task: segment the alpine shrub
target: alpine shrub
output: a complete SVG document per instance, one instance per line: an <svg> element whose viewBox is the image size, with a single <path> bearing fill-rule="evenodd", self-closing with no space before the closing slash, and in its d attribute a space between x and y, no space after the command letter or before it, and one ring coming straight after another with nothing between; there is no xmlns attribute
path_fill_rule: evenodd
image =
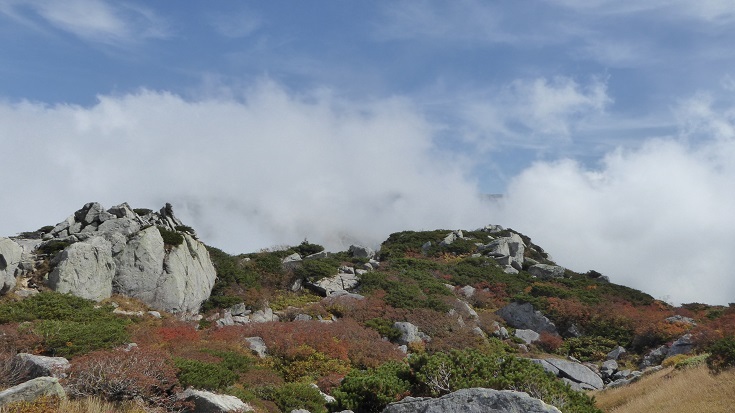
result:
<svg viewBox="0 0 735 413"><path fill-rule="evenodd" d="M735 337L730 336L716 341L709 349L710 354L706 361L708 368L715 373L719 373L725 370L735 367Z"/></svg>

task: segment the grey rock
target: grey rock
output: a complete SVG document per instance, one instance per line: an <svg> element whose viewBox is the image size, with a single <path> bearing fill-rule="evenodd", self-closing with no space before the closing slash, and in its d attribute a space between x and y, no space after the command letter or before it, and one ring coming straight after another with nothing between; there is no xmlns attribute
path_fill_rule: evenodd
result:
<svg viewBox="0 0 735 413"><path fill-rule="evenodd" d="M297 253L292 253L294 254L289 255L282 259L282 264L286 264L294 262L301 262L302 260L301 256Z"/></svg>
<svg viewBox="0 0 735 413"><path fill-rule="evenodd" d="M327 258L329 257L329 253L326 251L322 251L317 253L309 255L303 258L305 260L317 259L322 258Z"/></svg>
<svg viewBox="0 0 735 413"><path fill-rule="evenodd" d="M338 267L338 272L342 274L355 274L355 270L354 267L346 265L345 265Z"/></svg>
<svg viewBox="0 0 735 413"><path fill-rule="evenodd" d="M114 280L114 293L134 297L150 305L155 303L155 292L158 286L158 281L163 271L163 264L166 253L163 240L157 228L152 226L142 230L131 238L122 252L114 257L117 268Z"/></svg>
<svg viewBox="0 0 735 413"><path fill-rule="evenodd" d="M544 264L537 264L528 268L527 272L528 271L531 275L540 279L553 279L564 278L565 274L565 269L560 266Z"/></svg>
<svg viewBox="0 0 735 413"><path fill-rule="evenodd" d="M182 234L184 241L181 245L175 246L167 251L157 227L148 227L133 236L123 251L114 258L117 268L114 280L114 292L139 299L152 307L174 313L187 312L195 313L199 310L201 303L209 297L216 277L216 272L205 246L188 234Z"/></svg>
<svg viewBox="0 0 735 413"><path fill-rule="evenodd" d="M244 303L238 303L229 308L230 313L234 316L238 316L249 315L251 312Z"/></svg>
<svg viewBox="0 0 735 413"><path fill-rule="evenodd" d="M356 258L363 258L372 259L375 255L375 251L371 248L359 245L351 245L348 250L351 255Z"/></svg>
<svg viewBox="0 0 735 413"><path fill-rule="evenodd" d="M439 244L443 246L450 245L455 241L463 238L463 234L461 230L457 230L459 231L454 231L447 235Z"/></svg>
<svg viewBox="0 0 735 413"><path fill-rule="evenodd" d="M514 232L508 237L504 237L498 238L481 248L488 256L502 259L505 257L509 257L509 264L517 270L521 270L524 260L525 244L520 236Z"/></svg>
<svg viewBox="0 0 735 413"><path fill-rule="evenodd" d="M321 279L313 283L307 283L304 285L323 295L328 296L336 292L348 291L354 289L359 285L360 279L357 274L341 273L334 276Z"/></svg>
<svg viewBox="0 0 735 413"><path fill-rule="evenodd" d="M308 410L304 409L294 409L293 411L292 409L290 413L312 413Z"/></svg>
<svg viewBox="0 0 735 413"><path fill-rule="evenodd" d="M604 384L600 376L587 367L579 363L560 359L548 358L544 360L555 367L560 370L558 376L563 378L567 378L574 382L578 383L583 388L590 387L594 389L603 389Z"/></svg>
<svg viewBox="0 0 735 413"><path fill-rule="evenodd" d="M14 288L16 284L16 280L15 275L22 258L23 250L21 246L14 241L8 238L0 238L0 294L6 293Z"/></svg>
<svg viewBox="0 0 735 413"><path fill-rule="evenodd" d="M666 318L666 321L670 323L680 323L689 325L694 326L698 325L697 324L694 319L687 317L685 317L680 315L677 315Z"/></svg>
<svg viewBox="0 0 735 413"><path fill-rule="evenodd" d="M618 367L618 363L614 360L607 360L602 363L601 370L616 371L617 371Z"/></svg>
<svg viewBox="0 0 735 413"><path fill-rule="evenodd" d="M106 211L111 214L116 218L120 218L139 219L138 215L137 215L127 203L124 203L110 208Z"/></svg>
<svg viewBox="0 0 735 413"><path fill-rule="evenodd" d="M116 265L113 259L111 249L111 243L102 237L92 237L86 241L74 243L62 251L53 261L56 265L48 278L48 286L55 291L62 293L68 293L90 300L100 301L111 296L113 279L116 271Z"/></svg>
<svg viewBox="0 0 735 413"><path fill-rule="evenodd" d="M177 399L190 401L194 402L195 406L193 410L188 411L188 413L213 413L244 412L255 411L250 405L243 402L235 396L216 394L211 392L192 389L190 388L177 395Z"/></svg>
<svg viewBox="0 0 735 413"><path fill-rule="evenodd" d="M525 329L516 329L515 333L515 337L522 339L526 344L531 344L536 341L540 340L540 335L533 330Z"/></svg>
<svg viewBox="0 0 735 413"><path fill-rule="evenodd" d="M509 338L509 334L506 328L502 326L496 321L495 320L492 324L492 334L497 337L504 340Z"/></svg>
<svg viewBox="0 0 735 413"><path fill-rule="evenodd" d="M413 324L409 322L395 322L393 326L395 328L401 332L401 337L397 340L399 344L407 345L413 342L417 342L422 341L422 336L420 336L418 327Z"/></svg>
<svg viewBox="0 0 735 413"><path fill-rule="evenodd" d="M467 302L460 300L456 300L454 306L457 312L466 318L475 320L479 318L478 314Z"/></svg>
<svg viewBox="0 0 735 413"><path fill-rule="evenodd" d="M250 321L254 323L262 323L274 321L279 321L279 316L275 315L272 309L268 307L262 310L258 310L252 313L250 317Z"/></svg>
<svg viewBox="0 0 735 413"><path fill-rule="evenodd" d="M459 293L464 296L470 299L473 295L474 296L476 289L473 287L468 285L459 289Z"/></svg>
<svg viewBox="0 0 735 413"><path fill-rule="evenodd" d="M65 391L59 383L59 379L52 377L39 377L7 389L0 392L0 407L4 406L10 403L22 401L33 401L41 397L48 396L57 396L61 398L66 398Z"/></svg>
<svg viewBox="0 0 735 413"><path fill-rule="evenodd" d="M313 317L307 314L299 313L301 314L297 314L294 318L293 321L310 321L314 318Z"/></svg>
<svg viewBox="0 0 735 413"><path fill-rule="evenodd" d="M249 337L245 338L248 343L250 350L257 354L259 358L265 358L267 353L267 347L265 341L260 337Z"/></svg>
<svg viewBox="0 0 735 413"><path fill-rule="evenodd" d="M539 364L545 371L549 372L555 376L559 376L560 370L545 360L541 359L530 359L530 361L536 364Z"/></svg>
<svg viewBox="0 0 735 413"><path fill-rule="evenodd" d="M639 367L642 369L658 365L665 359L668 353L668 346L664 345L652 350L644 356L643 360Z"/></svg>
<svg viewBox="0 0 735 413"><path fill-rule="evenodd" d="M694 347L694 343L691 334L687 334L674 341L668 350L666 357L671 357L680 354L688 354L692 352Z"/></svg>
<svg viewBox="0 0 735 413"><path fill-rule="evenodd" d="M109 219L99 225L96 229L96 231L102 234L119 234L126 237L139 231L140 231L141 227L140 223L131 218L124 217L122 218L117 218Z"/></svg>
<svg viewBox="0 0 735 413"><path fill-rule="evenodd" d="M148 311L147 314L154 318L161 319L162 317L160 313L161 312L155 311Z"/></svg>
<svg viewBox="0 0 735 413"><path fill-rule="evenodd" d="M566 331L565 333L565 337L572 337L577 338L582 336L583 335L581 331L579 329L576 324L572 324Z"/></svg>
<svg viewBox="0 0 735 413"><path fill-rule="evenodd" d="M620 346L617 346L617 347L607 354L607 359L610 360L618 360L622 354L626 353L626 349Z"/></svg>
<svg viewBox="0 0 735 413"><path fill-rule="evenodd" d="M496 312L499 315L511 326L515 328L532 330L538 333L547 332L553 334L557 334L556 326L546 317L538 311L534 310L532 304L526 303L512 302Z"/></svg>
<svg viewBox="0 0 735 413"><path fill-rule="evenodd" d="M603 362L600 368L600 373L604 381L605 380L613 377L618 368L618 363L614 360L607 360Z"/></svg>
<svg viewBox="0 0 735 413"><path fill-rule="evenodd" d="M66 358L60 357L51 357L36 355L25 353L19 353L14 356L14 361L20 370L23 372L22 375L30 379L40 377L51 377L62 378L66 376L65 372L70 366L69 362Z"/></svg>
<svg viewBox="0 0 735 413"><path fill-rule="evenodd" d="M503 231L504 229L502 226L498 225L490 224L478 230L490 233L495 233Z"/></svg>
<svg viewBox="0 0 735 413"><path fill-rule="evenodd" d="M526 393L507 390L497 390L482 388L472 388L459 390L438 398L420 398L408 397L398 402L389 404L382 413L442 413L446 412L461 413L510 413L514 412L533 413L561 413L558 409L530 396Z"/></svg>

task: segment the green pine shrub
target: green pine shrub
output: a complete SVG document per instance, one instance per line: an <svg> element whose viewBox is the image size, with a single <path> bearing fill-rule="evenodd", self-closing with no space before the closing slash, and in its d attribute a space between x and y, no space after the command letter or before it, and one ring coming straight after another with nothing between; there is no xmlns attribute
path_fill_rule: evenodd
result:
<svg viewBox="0 0 735 413"><path fill-rule="evenodd" d="M715 373L719 373L725 370L735 367L735 337L730 337L722 338L711 345L708 350L710 354L706 361L708 368Z"/></svg>
<svg viewBox="0 0 735 413"><path fill-rule="evenodd" d="M332 395L337 401L338 409L348 409L360 413L367 413L380 412L390 403L400 400L410 394L411 386L411 374L409 366L404 362L390 361L378 367L365 370L352 370L343 380L339 387L332 391Z"/></svg>
<svg viewBox="0 0 735 413"><path fill-rule="evenodd" d="M184 242L184 238L182 234L176 231L173 231L161 226L157 226L165 245L171 247L175 247L180 245Z"/></svg>
<svg viewBox="0 0 735 413"><path fill-rule="evenodd" d="M557 351L559 354L572 356L582 361L595 361L604 360L609 352L618 346L617 342L606 337L596 336L581 336L583 337L567 338Z"/></svg>
<svg viewBox="0 0 735 413"><path fill-rule="evenodd" d="M274 402L282 412L289 412L299 409L304 409L314 413L327 413L324 399L317 388L307 383L298 382L286 383L280 386L266 386L255 389L255 394L263 399Z"/></svg>

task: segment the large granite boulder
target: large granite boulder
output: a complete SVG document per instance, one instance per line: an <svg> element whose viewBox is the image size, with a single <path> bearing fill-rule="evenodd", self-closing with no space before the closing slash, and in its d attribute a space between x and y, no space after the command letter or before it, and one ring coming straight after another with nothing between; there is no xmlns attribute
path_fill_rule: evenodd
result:
<svg viewBox="0 0 735 413"><path fill-rule="evenodd" d="M351 245L348 250L351 255L356 258L361 258L372 259L375 255L375 251L371 248L360 245Z"/></svg>
<svg viewBox="0 0 735 413"><path fill-rule="evenodd" d="M194 313L198 311L202 302L209 297L216 277L216 272L205 246L197 240L193 230L185 226L174 216L171 205L167 204L158 213L148 210L139 215L125 203L106 210L98 203L89 203L56 226L49 234L51 238L47 241L60 240L72 243L51 261L55 266L49 277L49 285L52 289L99 301L115 293L137 298L154 308L175 313ZM165 244L162 234L167 231L176 232L182 238L180 243Z"/></svg>
<svg viewBox="0 0 735 413"><path fill-rule="evenodd" d="M22 253L23 251L20 245L8 238L0 238L0 294L3 294L13 289L16 283L15 274L22 257Z"/></svg>
<svg viewBox="0 0 735 413"><path fill-rule="evenodd" d="M479 247L486 255L496 258L501 264L508 265L519 271L521 270L524 260L524 255L526 246L520 235L511 232L510 236L498 238L486 245Z"/></svg>
<svg viewBox="0 0 735 413"><path fill-rule="evenodd" d="M222 413L235 412L240 413L254 411L253 407L243 402L237 397L229 395L216 394L208 391L196 390L190 388L177 395L177 399L193 402L195 408L185 411L188 413Z"/></svg>
<svg viewBox="0 0 735 413"><path fill-rule="evenodd" d="M513 302L495 312L500 316L511 326L518 329L527 329L532 330L538 333L547 332L551 334L558 334L554 323L538 311L534 309L532 304L528 303Z"/></svg>
<svg viewBox="0 0 735 413"><path fill-rule="evenodd" d="M393 326L396 329L401 332L401 337L396 341L400 344L405 345L416 342L429 341L432 339L429 336L419 330L417 326L409 322L395 322Z"/></svg>
<svg viewBox="0 0 735 413"><path fill-rule="evenodd" d="M667 351L666 358L674 356L680 354L687 354L691 353L694 347L694 342L691 334L687 334L674 341Z"/></svg>
<svg viewBox="0 0 735 413"><path fill-rule="evenodd" d="M53 357L29 354L27 353L18 353L13 358L15 364L23 376L29 379L40 377L51 377L62 378L66 376L66 371L70 368L70 363L66 358L60 357Z"/></svg>
<svg viewBox="0 0 735 413"><path fill-rule="evenodd" d="M382 413L443 413L447 412L462 413L562 413L558 409L530 396L526 393L507 390L497 390L482 388L472 388L459 390L438 398L418 398L408 397L398 402L389 404Z"/></svg>
<svg viewBox="0 0 735 413"><path fill-rule="evenodd" d="M560 359L548 358L542 360L555 369L546 371L558 371L557 376L563 379L567 379L572 387L579 390L598 390L603 388L604 384L600 376L585 365L572 361ZM545 363L541 365L545 368Z"/></svg>
<svg viewBox="0 0 735 413"><path fill-rule="evenodd" d="M57 292L68 293L87 299L98 301L111 297L112 291L112 281L115 274L116 265L112 257L111 243L102 237L92 237L83 242L74 243L66 248L51 261L55 266L48 278L48 286Z"/></svg>
<svg viewBox="0 0 735 413"><path fill-rule="evenodd" d="M544 264L536 264L528 268L528 272L533 276L540 279L557 279L565 277L565 268L560 266Z"/></svg>
<svg viewBox="0 0 735 413"><path fill-rule="evenodd" d="M7 389L0 392L0 408L10 403L24 401L33 401L41 397L48 396L56 396L62 398L66 397L65 391L60 384L58 378L48 377L39 377Z"/></svg>

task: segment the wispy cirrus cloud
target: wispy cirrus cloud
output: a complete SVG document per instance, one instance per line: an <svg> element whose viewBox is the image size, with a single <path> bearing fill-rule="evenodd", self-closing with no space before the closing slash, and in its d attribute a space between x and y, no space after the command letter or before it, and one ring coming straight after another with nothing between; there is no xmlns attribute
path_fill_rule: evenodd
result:
<svg viewBox="0 0 735 413"><path fill-rule="evenodd" d="M87 42L121 46L150 38L163 38L169 36L169 29L165 21L149 9L131 4L98 0L72 0L61 2L38 0L21 1L17 0L5 0L0 3L0 13L19 23L44 32L49 26L71 34Z"/></svg>
<svg viewBox="0 0 735 413"><path fill-rule="evenodd" d="M574 131L591 118L604 113L606 107L612 103L612 98L608 96L606 82L596 78L583 85L568 77L557 77L552 79L542 78L516 80L498 90L487 92L468 101L461 111L468 128L468 138L484 149L500 146L521 146L544 147L557 143L569 141Z"/></svg>

